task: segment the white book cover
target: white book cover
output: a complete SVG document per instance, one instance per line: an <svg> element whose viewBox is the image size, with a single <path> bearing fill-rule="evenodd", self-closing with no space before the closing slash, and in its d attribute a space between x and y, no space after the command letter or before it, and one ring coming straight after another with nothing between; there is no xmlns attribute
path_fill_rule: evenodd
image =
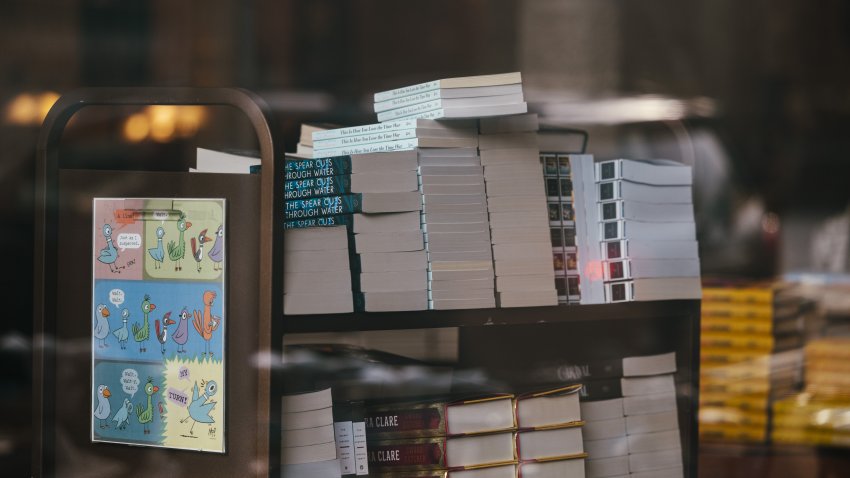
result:
<svg viewBox="0 0 850 478"><path fill-rule="evenodd" d="M657 375L673 373L677 370L676 365L676 356L675 351L663 354L627 357L623 358L623 375L626 377L652 375Z"/></svg>
<svg viewBox="0 0 850 478"><path fill-rule="evenodd" d="M666 431L640 434L628 435L629 454L669 450L674 450L681 451L681 443L678 429Z"/></svg>
<svg viewBox="0 0 850 478"><path fill-rule="evenodd" d="M681 467L683 463L681 450L665 450L643 453L629 454L629 465L631 473L646 472Z"/></svg>
<svg viewBox="0 0 850 478"><path fill-rule="evenodd" d="M440 88L404 96L396 97L374 103L374 112L378 113L385 111L441 99L450 99L480 97L497 96L519 94L523 93L521 84L517 83L515 84L460 88Z"/></svg>
<svg viewBox="0 0 850 478"><path fill-rule="evenodd" d="M624 417L623 398L615 398L606 400L586 402L580 402L582 418L587 421L594 420L604 420Z"/></svg>
<svg viewBox="0 0 850 478"><path fill-rule="evenodd" d="M578 251L580 285L581 291L581 304L597 304L605 302L605 288L602 279L602 270L601 251L599 250L600 234L598 223L598 212L594 198L593 163L593 155L570 155L569 159L572 175L576 232L576 240Z"/></svg>
<svg viewBox="0 0 850 478"><path fill-rule="evenodd" d="M397 121L371 124L319 131L312 132L312 136L314 144L319 141L344 137L358 136L402 130L425 128L432 130L438 129L446 131L463 130L472 130L477 129L477 121L472 120L466 121L441 122L428 119L417 119L404 119Z"/></svg>
<svg viewBox="0 0 850 478"><path fill-rule="evenodd" d="M310 463L298 464L282 464L281 469L281 478L314 478L318 477L329 478L341 478L341 465L338 459L329 460Z"/></svg>
<svg viewBox="0 0 850 478"><path fill-rule="evenodd" d="M676 395L668 393L659 393L661 394L643 395L624 398L624 411L626 416L645 414L652 414L666 412L676 411Z"/></svg>
<svg viewBox="0 0 850 478"><path fill-rule="evenodd" d="M282 431L282 446L289 448L323 444L334 441L334 426L331 424L312 428L293 430L286 430Z"/></svg>
<svg viewBox="0 0 850 478"><path fill-rule="evenodd" d="M643 241L696 241L696 235L695 224L691 222L652 223L626 220L615 220L617 221L601 222L596 225L597 237L603 241L609 241L625 239Z"/></svg>
<svg viewBox="0 0 850 478"><path fill-rule="evenodd" d="M698 241L660 241L621 239L617 240L600 242L602 256L604 260L627 259L698 259Z"/></svg>
<svg viewBox="0 0 850 478"><path fill-rule="evenodd" d="M527 102L500 105L441 108L414 114L408 118L416 118L438 120L442 119L449 120L462 120L519 114L527 112ZM380 115L385 115L391 112L384 112L379 115L380 122Z"/></svg>
<svg viewBox="0 0 850 478"><path fill-rule="evenodd" d="M629 472L629 467L628 456L614 456L616 457L594 459L593 457L589 457L586 461L586 472L587 478L610 478L620 476L628 476Z"/></svg>
<svg viewBox="0 0 850 478"><path fill-rule="evenodd" d="M672 467L643 472L635 472L630 474L630 478L684 478L684 469L682 465L677 465Z"/></svg>
<svg viewBox="0 0 850 478"><path fill-rule="evenodd" d="M628 444L626 436L599 440L585 440L584 447L589 456L595 459L615 457L628 455Z"/></svg>
<svg viewBox="0 0 850 478"><path fill-rule="evenodd" d="M283 465L311 463L324 461L337 460L336 451L336 445L334 441L325 443L312 445L293 447L287 447L285 446L281 448L281 464Z"/></svg>
<svg viewBox="0 0 850 478"><path fill-rule="evenodd" d="M613 281L631 279L654 278L689 277L700 277L700 264L698 259L621 259L612 261L604 261L603 265L604 281Z"/></svg>
<svg viewBox="0 0 850 478"><path fill-rule="evenodd" d="M573 455L583 453L584 449L582 435L582 426L526 431L517 434L517 451L520 461L548 459Z"/></svg>
<svg viewBox="0 0 850 478"><path fill-rule="evenodd" d="M673 430L679 430L678 417L678 413L674 411L670 411L655 414L637 415L626 417L626 430L628 434L648 433Z"/></svg>
<svg viewBox="0 0 850 478"><path fill-rule="evenodd" d="M616 200L622 200L658 204L692 204L692 189L691 185L683 186L661 186L649 185L621 180L596 183L595 200L601 202Z"/></svg>
<svg viewBox="0 0 850 478"><path fill-rule="evenodd" d="M517 476L524 478L585 478L585 460L582 458L573 458L571 459L536 462L525 462L519 464L519 473Z"/></svg>
<svg viewBox="0 0 850 478"><path fill-rule="evenodd" d="M624 219L645 222L694 222L694 214L693 205L688 203L646 203L637 201L615 200L598 204L600 220L605 221Z"/></svg>
<svg viewBox="0 0 850 478"><path fill-rule="evenodd" d="M524 100L522 93L505 95L463 98L442 99L441 98L425 102L383 111L378 113L377 117L380 122L413 116L435 110L445 110L488 107L507 105L523 104Z"/></svg>
<svg viewBox="0 0 850 478"><path fill-rule="evenodd" d="M634 182L655 185L692 185L692 167L680 163L667 160L640 160L618 159L617 160L603 161L597 163L595 173L597 181L602 181L622 179Z"/></svg>
<svg viewBox="0 0 850 478"><path fill-rule="evenodd" d="M584 435L586 440L597 440L621 437L626 435L625 417L620 417L603 420L589 420L585 422L584 429Z"/></svg>
<svg viewBox="0 0 850 478"><path fill-rule="evenodd" d="M239 174L250 174L250 166L257 166L261 164L261 159L257 157L229 153L203 148L196 148L196 167L193 172L214 173Z"/></svg>
<svg viewBox="0 0 850 478"><path fill-rule="evenodd" d="M374 101L379 102L394 98L402 97L438 89L461 88L469 88L501 85L522 84L521 72L511 72L507 73L448 78L430 81L402 87L391 90L378 92L374 94Z"/></svg>
<svg viewBox="0 0 850 478"><path fill-rule="evenodd" d="M662 393L668 393L675 394L675 383L673 374L663 375L641 377L625 377L621 379L621 385L622 393L624 397Z"/></svg>
<svg viewBox="0 0 850 478"><path fill-rule="evenodd" d="M330 388L326 388L318 391L308 392L298 394L286 395L282 396L282 411L290 413L307 411L327 408L332 406L332 393Z"/></svg>

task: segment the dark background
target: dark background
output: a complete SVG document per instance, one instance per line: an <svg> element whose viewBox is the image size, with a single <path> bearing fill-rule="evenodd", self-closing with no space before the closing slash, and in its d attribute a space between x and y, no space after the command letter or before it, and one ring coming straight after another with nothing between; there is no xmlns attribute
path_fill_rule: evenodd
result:
<svg viewBox="0 0 850 478"><path fill-rule="evenodd" d="M0 11L0 253L5 274L0 275L0 364L0 470L4 476L26 476L29 467L31 301L34 151L41 115L20 115L14 105L50 103L48 93L60 94L82 86L241 86L259 93L271 104L291 152L303 120L358 124L375 122L369 103L373 92L448 76L522 71L529 104L548 124L586 128L591 132L589 151L600 157L668 157L696 165L696 201L703 270L708 273L763 277L807 266L807 262L783 253L782 242L809 245L808 228L792 227L796 218L823 218L845 211L850 193L850 60L850 3L842 0L701 0L441 0L424 2L300 0L190 0L178 2L161 0L3 0ZM121 134L126 117L137 110L103 110L81 113L69 127L62 153L63 165L121 169L186 169L195 146L249 148L255 144L248 125L227 111L208 111L196 134L130 143ZM655 95L688 106L675 115L651 114L643 121L628 119L636 107L612 106L599 121L580 120L577 111L603 99ZM795 250L792 255L808 256L808 250Z"/></svg>

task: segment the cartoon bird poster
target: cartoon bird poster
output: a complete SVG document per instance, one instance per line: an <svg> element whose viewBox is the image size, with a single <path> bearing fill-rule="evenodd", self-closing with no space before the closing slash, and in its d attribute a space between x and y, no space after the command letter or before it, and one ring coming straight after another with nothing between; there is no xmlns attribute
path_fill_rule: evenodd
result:
<svg viewBox="0 0 850 478"><path fill-rule="evenodd" d="M173 448L225 453L225 331L227 322L225 300L225 201L220 199L131 199L96 198L93 203L92 328L91 441Z"/></svg>

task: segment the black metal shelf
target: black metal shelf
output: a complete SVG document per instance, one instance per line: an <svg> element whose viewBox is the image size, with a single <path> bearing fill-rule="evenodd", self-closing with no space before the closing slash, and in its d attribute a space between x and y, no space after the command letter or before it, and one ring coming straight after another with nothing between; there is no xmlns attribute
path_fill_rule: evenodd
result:
<svg viewBox="0 0 850 478"><path fill-rule="evenodd" d="M283 333L343 332L369 330L395 330L452 327L466 327L520 325L595 321L638 320L682 316L699 316L699 301L695 300L670 300L670 301L636 302L595 305L567 305L543 307L482 309L461 310L393 312L379 312L315 315L290 315L283 318Z"/></svg>

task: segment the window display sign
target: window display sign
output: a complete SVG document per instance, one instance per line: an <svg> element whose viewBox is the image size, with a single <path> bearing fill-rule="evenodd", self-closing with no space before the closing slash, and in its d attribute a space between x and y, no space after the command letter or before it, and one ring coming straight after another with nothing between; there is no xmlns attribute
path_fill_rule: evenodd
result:
<svg viewBox="0 0 850 478"><path fill-rule="evenodd" d="M95 198L93 206L92 312L91 441L151 446L223 453L225 449L225 331L227 324L225 300L225 201L221 199L131 199Z"/></svg>

